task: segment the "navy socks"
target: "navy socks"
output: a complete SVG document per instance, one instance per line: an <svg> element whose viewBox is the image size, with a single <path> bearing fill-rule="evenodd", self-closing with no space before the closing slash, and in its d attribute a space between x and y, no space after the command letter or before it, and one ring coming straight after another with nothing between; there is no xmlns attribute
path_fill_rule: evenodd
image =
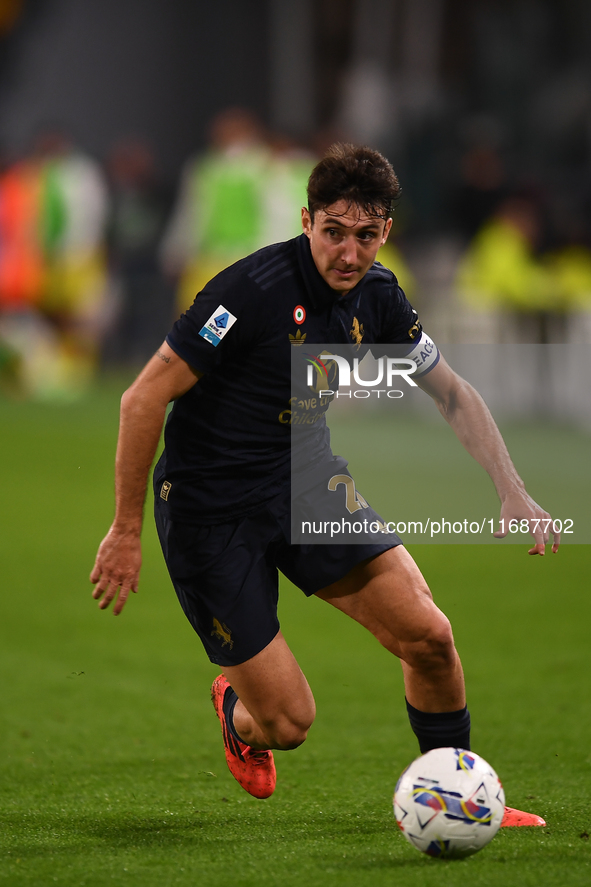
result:
<svg viewBox="0 0 591 887"><path fill-rule="evenodd" d="M239 698L231 686L228 686L224 695L223 706L222 706L227 728L234 737L236 739L244 744L244 742L235 730L233 718L234 708Z"/></svg>
<svg viewBox="0 0 591 887"><path fill-rule="evenodd" d="M459 711L436 713L423 712L415 708L406 700L407 710L411 726L419 742L420 750L422 754L434 748L447 747L470 749L470 716L467 706Z"/></svg>

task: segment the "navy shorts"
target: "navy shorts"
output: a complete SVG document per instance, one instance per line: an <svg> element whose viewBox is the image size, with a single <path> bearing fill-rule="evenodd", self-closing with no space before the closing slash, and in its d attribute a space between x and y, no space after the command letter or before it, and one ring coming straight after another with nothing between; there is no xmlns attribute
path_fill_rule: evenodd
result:
<svg viewBox="0 0 591 887"><path fill-rule="evenodd" d="M189 621L199 636L211 661L219 666L231 666L243 663L265 648L280 630L277 613L278 591L278 570L308 596L344 577L355 565L401 543L399 537L392 535L377 544L290 544L291 516L289 497L282 494L249 515L222 525L191 525L169 519L158 496L155 505L156 525L169 573L180 603Z"/></svg>

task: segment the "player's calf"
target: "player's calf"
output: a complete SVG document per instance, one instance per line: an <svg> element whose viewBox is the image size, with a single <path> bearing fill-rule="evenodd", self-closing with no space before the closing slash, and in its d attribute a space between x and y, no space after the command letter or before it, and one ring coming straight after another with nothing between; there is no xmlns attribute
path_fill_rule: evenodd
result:
<svg viewBox="0 0 591 887"><path fill-rule="evenodd" d="M224 673L238 697L233 714L235 728L240 737L253 748L293 749L302 744L315 717L315 704L313 695L307 681L280 631L273 641L258 654L240 665L225 668Z"/></svg>
<svg viewBox="0 0 591 887"><path fill-rule="evenodd" d="M297 748L306 740L313 718L299 719L293 719L285 715L281 715L272 719L262 721L259 726L265 737L265 743L271 748L279 750L289 750Z"/></svg>
<svg viewBox="0 0 591 887"><path fill-rule="evenodd" d="M411 727L417 737L422 754L434 748L451 746L466 749L470 749L470 715L466 706L463 673L460 660L454 644L450 623L439 610L423 635L412 643L403 645L403 669L405 680L407 710Z"/></svg>

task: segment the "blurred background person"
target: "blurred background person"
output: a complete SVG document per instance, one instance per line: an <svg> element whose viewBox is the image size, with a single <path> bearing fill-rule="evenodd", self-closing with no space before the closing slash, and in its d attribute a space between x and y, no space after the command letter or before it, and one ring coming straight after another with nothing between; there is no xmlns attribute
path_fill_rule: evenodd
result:
<svg viewBox="0 0 591 887"><path fill-rule="evenodd" d="M44 194L43 166L37 159L25 158L6 166L0 173L0 305L3 312L24 312L38 305L45 285L45 270L43 233Z"/></svg>
<svg viewBox="0 0 591 887"><path fill-rule="evenodd" d="M553 310L554 316L550 318L559 329L560 341L571 339L584 340L584 330L582 336L579 335L579 327L591 310L591 250L585 242L575 239L557 247L544 256L544 265L549 277L553 294ZM569 321L571 319L573 328L569 329Z"/></svg>
<svg viewBox="0 0 591 887"><path fill-rule="evenodd" d="M310 173L317 160L316 156L293 139L281 133L269 133L267 137L268 155L265 172L261 178L262 204L263 208L260 231L260 247L290 239L301 233L301 207L307 205L307 184Z"/></svg>
<svg viewBox="0 0 591 887"><path fill-rule="evenodd" d="M0 347L2 354L1 376L4 390L19 395L43 396L52 390L58 356L57 338L51 325L41 317L39 309L47 284L47 266L45 248L45 235L47 212L47 181L44 162L37 156L29 155L5 164L0 174Z"/></svg>
<svg viewBox="0 0 591 887"><path fill-rule="evenodd" d="M110 207L107 231L112 316L103 350L103 360L106 365L140 367L146 362L164 338L173 317L173 291L161 272L158 249L171 208L171 197L157 170L154 154L146 142L138 138L126 138L117 142L108 154L106 164L110 188Z"/></svg>
<svg viewBox="0 0 591 887"><path fill-rule="evenodd" d="M108 191L105 176L98 162L74 146L68 136L59 127L42 131L36 140L35 153L43 169L44 184L43 228L46 270L42 296L38 304L40 312L54 327L60 343L56 377L56 396L75 397L84 392L90 383L97 367L102 334L104 330L107 287L105 240L108 209Z"/></svg>
<svg viewBox="0 0 591 887"><path fill-rule="evenodd" d="M260 125L254 113L242 108L231 108L223 111L214 118L210 126L209 145L205 152L185 164L181 177L175 209L164 237L161 253L163 265L169 276L178 279L177 301L179 310L185 310L193 301L195 296L212 277L229 265L253 251L262 244L264 206L263 191L269 160L269 151L264 141Z"/></svg>
<svg viewBox="0 0 591 887"><path fill-rule="evenodd" d="M547 221L540 200L525 191L505 197L490 218L486 220L469 245L458 266L457 283L459 293L470 309L495 315L499 322L497 336L502 341L516 341L543 344L566 341L568 335L567 320L572 311L591 305L591 255L585 245L568 242L555 249L548 249Z"/></svg>
<svg viewBox="0 0 591 887"><path fill-rule="evenodd" d="M540 260L538 252L542 231L541 213L537 202L528 194L514 194L503 201L495 212L482 226L469 245L458 267L457 286L466 304L478 311L497 313L504 312L512 319L506 330L509 336L516 336L518 341L528 341L533 331L524 328L531 320L536 328L533 333L535 342L546 336L546 331L541 329L541 317L552 308L552 290L549 276Z"/></svg>
<svg viewBox="0 0 591 887"><path fill-rule="evenodd" d="M508 184L505 164L502 154L502 146L504 139L503 128L499 121L494 118L485 115L467 121L460 127L466 146L460 158L460 179L456 195L456 224L464 239L469 242L490 218L507 193Z"/></svg>

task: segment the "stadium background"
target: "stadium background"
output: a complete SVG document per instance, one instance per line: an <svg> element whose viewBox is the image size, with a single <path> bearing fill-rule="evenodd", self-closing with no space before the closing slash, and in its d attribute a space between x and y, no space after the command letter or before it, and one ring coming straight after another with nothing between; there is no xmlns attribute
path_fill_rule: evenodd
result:
<svg viewBox="0 0 591 887"><path fill-rule="evenodd" d="M176 308L178 275L167 275L154 237L149 306L127 314L123 264L105 230L98 242L112 311L81 340L48 308L43 288L17 305L0 291L1 436L4 471L1 547L0 668L2 675L1 885L230 884L388 884L397 879L413 885L518 883L533 885L589 884L589 766L589 545L565 545L559 556L528 560L524 546L419 546L412 550L454 627L469 682L475 747L497 767L512 805L544 814L548 829L506 833L470 862L443 869L415 853L397 833L388 804L398 774L416 752L403 712L402 685L386 654L357 628L285 585L281 603L284 629L316 693L320 714L306 747L281 758L278 794L261 806L240 791L226 771L207 689L214 674L180 615L148 520L141 591L118 621L96 611L85 579L112 513L112 472L119 395L144 356L161 339ZM554 374L517 402L511 379L498 387L496 409L530 491L554 512L574 503L583 519L590 491L588 402L591 88L591 15L588 3L533 0L274 0L222 3L83 0L6 1L0 4L0 139L3 177L29 163L44 174L56 142L39 151L39 135L59 132L104 174L107 211L115 188L109 157L117 143L140 144L153 159L162 237L177 205L182 166L211 142L211 121L231 107L256 114L265 148L311 159L334 137L370 142L390 156L404 185L393 248L408 287L432 335L441 342L569 346L576 397L566 398ZM421 409L404 415L392 440L413 462L397 493L412 500L468 502L477 480L445 428ZM514 263L503 266L523 285L507 293L497 278L487 279L486 246L476 239L482 230L504 239ZM377 468L363 480L380 494L390 439L381 414L367 419ZM75 352L74 375L53 373L64 352ZM363 451L354 427L344 445Z"/></svg>

